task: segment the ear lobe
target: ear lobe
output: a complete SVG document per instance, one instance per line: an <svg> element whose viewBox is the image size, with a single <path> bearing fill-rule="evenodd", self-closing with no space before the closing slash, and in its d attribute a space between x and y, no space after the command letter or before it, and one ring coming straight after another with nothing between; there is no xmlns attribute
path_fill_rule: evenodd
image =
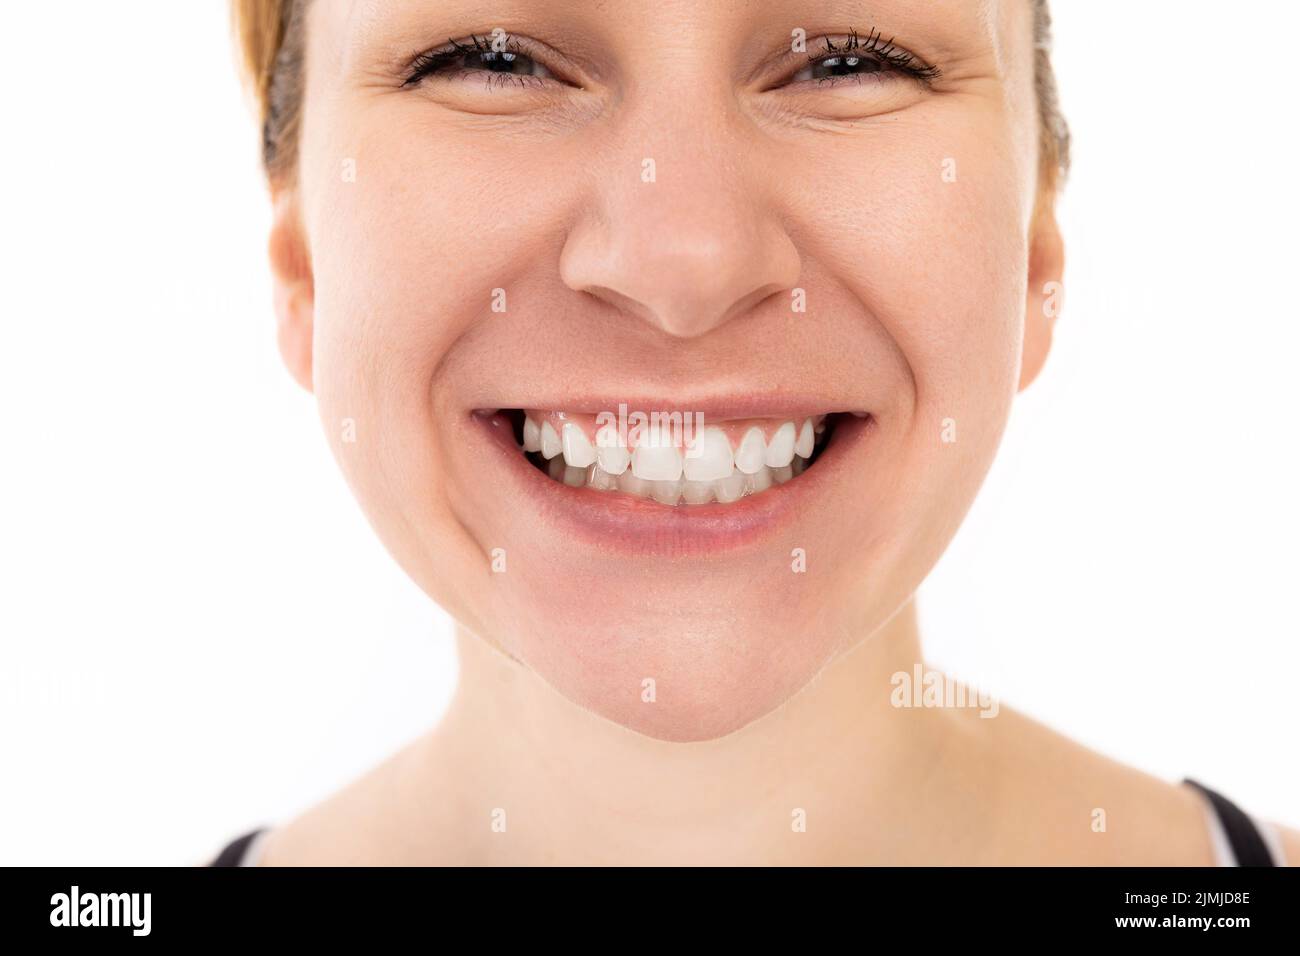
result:
<svg viewBox="0 0 1300 956"><path fill-rule="evenodd" d="M273 286L273 302L277 323L277 340L282 359L293 378L307 391L312 391L312 341L314 321L314 281L310 259L298 209L296 191L287 188L276 193L273 198L273 218L268 247Z"/></svg>
<svg viewBox="0 0 1300 956"><path fill-rule="evenodd" d="M1051 346L1053 329L1062 307L1064 260L1063 240L1054 213L1054 196L1045 196L1040 199L1031 230L1028 269L1026 318L1022 350L1021 371L1018 389L1023 391L1033 382L1045 364Z"/></svg>

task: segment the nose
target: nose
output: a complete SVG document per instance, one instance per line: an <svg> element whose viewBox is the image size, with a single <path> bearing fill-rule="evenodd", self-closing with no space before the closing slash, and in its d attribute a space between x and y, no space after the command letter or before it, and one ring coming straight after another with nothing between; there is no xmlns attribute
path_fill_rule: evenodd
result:
<svg viewBox="0 0 1300 956"><path fill-rule="evenodd" d="M744 149L742 130L727 131L725 122L665 123L660 115L657 128L672 127L653 147L642 151L620 150L592 172L583 210L567 235L560 262L562 280L571 288L590 294L679 338L696 338L748 311L769 297L796 286L801 267L799 252L783 226L774 201L757 162Z"/></svg>

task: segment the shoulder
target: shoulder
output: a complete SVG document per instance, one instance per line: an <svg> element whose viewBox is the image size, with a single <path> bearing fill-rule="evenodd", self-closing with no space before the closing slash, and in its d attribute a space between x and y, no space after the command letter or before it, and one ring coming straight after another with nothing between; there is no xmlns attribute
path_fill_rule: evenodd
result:
<svg viewBox="0 0 1300 956"><path fill-rule="evenodd" d="M412 865L431 860L455 861L463 857L458 841L465 828L459 825L463 816L455 805L455 788L448 788L443 800L432 805L416 804L403 796L430 790L421 774L435 757L430 754L430 736L415 740L322 801L268 831L257 862L265 866L370 866L382 864Z"/></svg>
<svg viewBox="0 0 1300 956"><path fill-rule="evenodd" d="M984 720L956 714L958 746L971 750L980 766L979 776L998 851L995 863L1010 865L1205 866L1215 864L1208 807L1199 793L1179 781L1164 780L1103 755L1004 705L994 719Z"/></svg>

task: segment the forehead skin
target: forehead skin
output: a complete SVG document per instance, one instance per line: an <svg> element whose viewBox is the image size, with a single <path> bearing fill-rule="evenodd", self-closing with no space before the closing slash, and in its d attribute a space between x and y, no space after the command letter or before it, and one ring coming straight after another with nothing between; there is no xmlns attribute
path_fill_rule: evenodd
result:
<svg viewBox="0 0 1300 956"><path fill-rule="evenodd" d="M304 160L310 163L311 128L336 95L361 88L389 94L403 65L415 54L466 34L500 27L509 32L538 32L585 65L611 73L619 61L625 82L638 85L716 77L720 68L731 68L736 82L778 44L787 43L791 28L800 27L809 35L875 30L943 70L934 93L996 105L1004 121L997 131L1016 166L1023 170L1026 224L1037 190L1037 109L1034 86L1033 15L1029 0L880 0L866 8L855 0L738 0L700 4L692 0L619 0L615 3L586 0L499 0L488 16L474 0L312 0L307 19L307 59L303 128Z"/></svg>

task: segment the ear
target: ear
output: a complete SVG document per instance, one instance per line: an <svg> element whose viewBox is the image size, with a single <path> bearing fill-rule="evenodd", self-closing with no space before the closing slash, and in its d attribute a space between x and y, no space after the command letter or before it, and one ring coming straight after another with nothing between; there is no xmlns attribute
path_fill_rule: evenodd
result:
<svg viewBox="0 0 1300 956"><path fill-rule="evenodd" d="M297 193L294 188L277 190L273 197L273 215L268 250L273 286L273 301L277 322L277 340L282 359L293 378L306 390L312 391L312 343L314 319L314 282L310 258L298 209Z"/></svg>
<svg viewBox="0 0 1300 956"><path fill-rule="evenodd" d="M1052 340L1053 327L1062 307L1064 260L1064 246L1054 209L1054 194L1041 196L1034 214L1029 246L1026 319L1022 350L1021 371L1018 389L1023 391L1033 382L1045 364Z"/></svg>

